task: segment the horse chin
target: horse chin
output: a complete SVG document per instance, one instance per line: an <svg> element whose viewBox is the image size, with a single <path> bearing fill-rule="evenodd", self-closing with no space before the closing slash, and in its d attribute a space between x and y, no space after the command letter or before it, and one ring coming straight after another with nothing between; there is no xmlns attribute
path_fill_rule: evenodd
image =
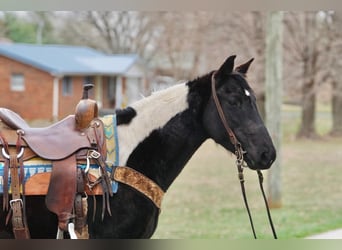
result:
<svg viewBox="0 0 342 250"><path fill-rule="evenodd" d="M260 169L254 160L253 160L249 157L248 152L245 152L244 155L244 165L248 167L248 168L252 170L256 170ZM230 152L234 155L235 155L235 150L233 145L231 144L221 144L226 150Z"/></svg>
<svg viewBox="0 0 342 250"><path fill-rule="evenodd" d="M249 155L248 150L245 150L244 153L244 161L248 168L249 168L252 170L264 170L269 169L272 165L275 159L275 157L267 160L261 160L263 159L258 160L258 157L253 157L250 153ZM228 151L232 153L234 156L235 152L234 147L232 144L222 144L224 143L220 144Z"/></svg>
<svg viewBox="0 0 342 250"><path fill-rule="evenodd" d="M252 170L257 170L258 168L254 161L248 158L249 157L244 157L244 160L248 167L249 168Z"/></svg>

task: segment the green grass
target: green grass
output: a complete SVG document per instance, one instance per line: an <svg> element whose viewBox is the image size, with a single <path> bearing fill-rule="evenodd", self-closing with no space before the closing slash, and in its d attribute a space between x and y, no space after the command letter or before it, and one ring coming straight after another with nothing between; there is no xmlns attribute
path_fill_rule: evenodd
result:
<svg viewBox="0 0 342 250"><path fill-rule="evenodd" d="M210 139L199 149L167 192L163 202L158 227L153 238L186 239L217 239L221 238L232 239L249 239L253 238L241 194L234 157L212 141ZM281 183L283 207L271 211L278 237L283 239L300 238L324 231L342 227L342 196L341 192L342 168L342 138L333 138L326 136L319 140L297 140L294 135L299 127L299 110L295 107L285 107L282 122L283 126L282 165ZM245 170L246 188L257 234L261 238L272 238L271 232L259 187L256 173L250 170ZM324 108L318 111L317 129L321 136L328 132L331 126L331 119L328 114L329 109ZM265 181L265 188L267 191L267 171L264 171Z"/></svg>

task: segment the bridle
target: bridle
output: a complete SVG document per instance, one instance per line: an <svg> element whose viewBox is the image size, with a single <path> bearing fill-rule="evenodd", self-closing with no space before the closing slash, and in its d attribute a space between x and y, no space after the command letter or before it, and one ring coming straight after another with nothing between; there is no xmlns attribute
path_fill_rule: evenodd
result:
<svg viewBox="0 0 342 250"><path fill-rule="evenodd" d="M212 75L211 80L211 84L212 94L218 113L231 142L234 146L235 154L237 159L236 164L238 171L238 175L240 182L242 192L245 205L249 218L253 234L255 239L257 239L252 218L248 204L244 183L243 167L247 167L244 161L244 154L247 153L243 149L241 144L236 137L234 133L229 126L216 92L215 82L216 70ZM271 216L270 211L267 200L264 190L263 185L263 176L261 170L256 170L258 175L259 183L265 204L270 225L273 235L274 239L277 239L277 235L275 230Z"/></svg>

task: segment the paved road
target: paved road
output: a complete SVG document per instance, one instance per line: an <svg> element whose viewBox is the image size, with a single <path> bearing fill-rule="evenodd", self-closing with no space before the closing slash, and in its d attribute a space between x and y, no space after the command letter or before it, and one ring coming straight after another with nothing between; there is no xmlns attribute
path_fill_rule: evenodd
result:
<svg viewBox="0 0 342 250"><path fill-rule="evenodd" d="M329 231L324 233L313 235L305 238L308 239L342 239L342 229L337 229L335 230Z"/></svg>

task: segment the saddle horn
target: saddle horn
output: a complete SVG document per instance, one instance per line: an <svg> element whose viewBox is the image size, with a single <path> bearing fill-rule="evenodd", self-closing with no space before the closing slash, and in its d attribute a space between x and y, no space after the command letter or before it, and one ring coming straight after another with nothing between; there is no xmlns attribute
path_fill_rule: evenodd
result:
<svg viewBox="0 0 342 250"><path fill-rule="evenodd" d="M98 117L98 108L97 104L95 100L89 99L89 96L88 91L94 87L94 84L84 84L83 89L82 98L77 105L75 111L76 129L81 130L82 130L88 127L91 121L96 117Z"/></svg>
<svg viewBox="0 0 342 250"><path fill-rule="evenodd" d="M89 98L88 91L94 87L94 84L85 84L84 83L83 88L82 100L85 100Z"/></svg>

